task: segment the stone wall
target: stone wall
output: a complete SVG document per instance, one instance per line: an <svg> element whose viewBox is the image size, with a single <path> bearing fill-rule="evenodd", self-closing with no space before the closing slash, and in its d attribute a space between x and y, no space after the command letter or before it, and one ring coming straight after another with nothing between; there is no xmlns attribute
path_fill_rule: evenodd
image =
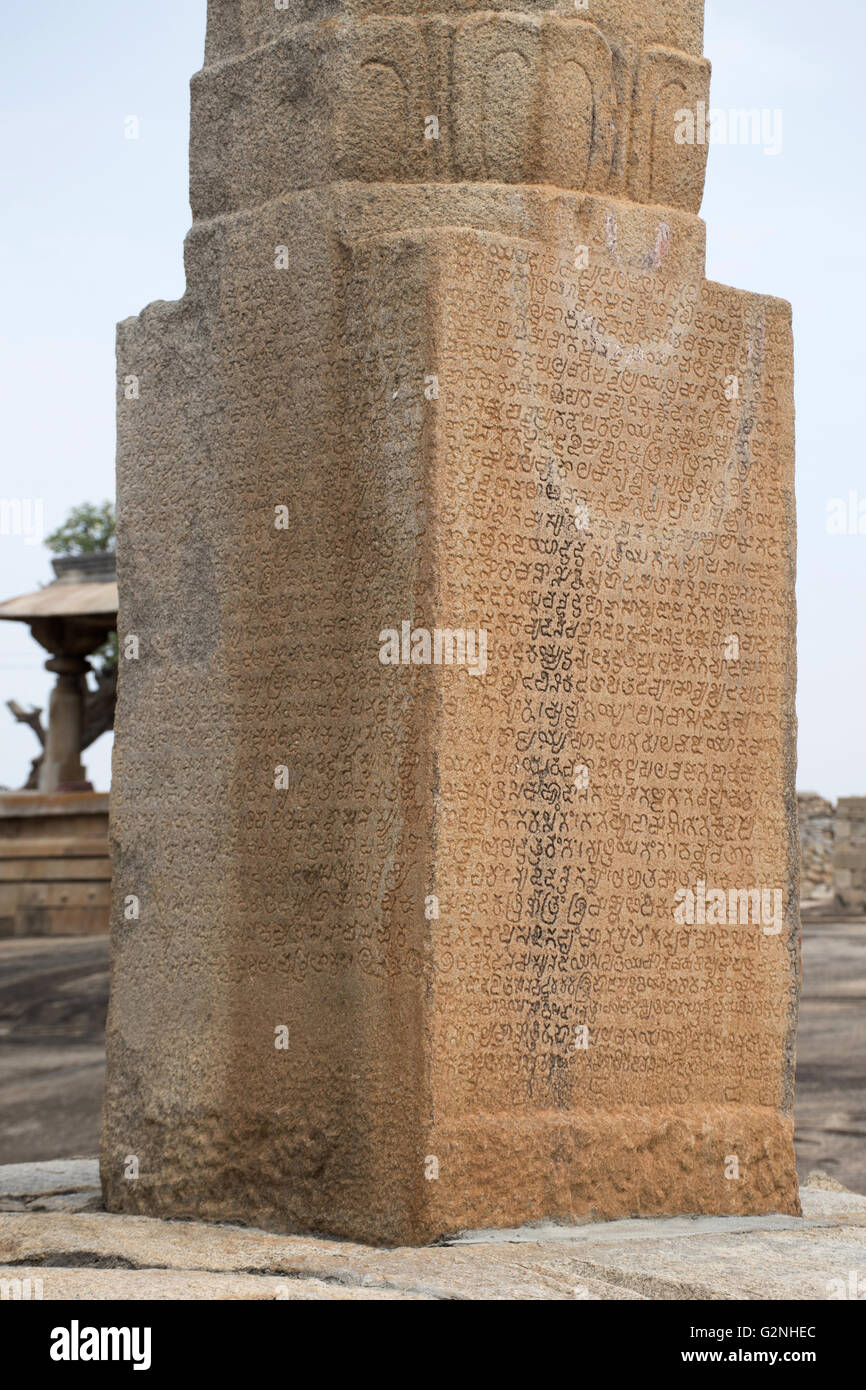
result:
<svg viewBox="0 0 866 1390"><path fill-rule="evenodd" d="M814 792L798 793L798 807L801 849L801 899L802 903L825 902L833 899L833 854L835 835L835 805Z"/></svg>
<svg viewBox="0 0 866 1390"><path fill-rule="evenodd" d="M841 798L837 805L814 792L798 793L801 852L801 901L805 911L864 913L866 909L866 797Z"/></svg>
<svg viewBox="0 0 866 1390"><path fill-rule="evenodd" d="M111 895L111 870L108 841L109 795L100 793L56 794L17 792L0 795L0 936L80 936L106 934L109 929L109 907Z"/></svg>
<svg viewBox="0 0 866 1390"><path fill-rule="evenodd" d="M843 907L858 912L866 911L866 797L851 797L840 799L836 811L835 843L833 859L834 885L837 898Z"/></svg>

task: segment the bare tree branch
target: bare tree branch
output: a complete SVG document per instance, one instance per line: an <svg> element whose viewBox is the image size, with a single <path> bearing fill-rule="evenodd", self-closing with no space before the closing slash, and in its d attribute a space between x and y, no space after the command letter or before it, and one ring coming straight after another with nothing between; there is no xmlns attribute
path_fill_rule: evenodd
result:
<svg viewBox="0 0 866 1390"><path fill-rule="evenodd" d="M13 699L6 702L8 708L17 722L23 723L32 729L44 749L45 743L45 731L41 719L42 708L32 707L29 711L24 709L18 702Z"/></svg>

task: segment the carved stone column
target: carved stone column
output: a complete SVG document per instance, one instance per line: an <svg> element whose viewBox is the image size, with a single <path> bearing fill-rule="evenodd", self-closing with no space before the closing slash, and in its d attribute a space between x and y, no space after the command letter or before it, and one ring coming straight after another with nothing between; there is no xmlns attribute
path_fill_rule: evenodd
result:
<svg viewBox="0 0 866 1390"><path fill-rule="evenodd" d="M57 656L46 662L46 669L57 674L57 681L49 701L49 721L40 778L39 791L46 792L92 790L92 785L87 780L80 756L86 689L86 675L90 664L81 656Z"/></svg>
<svg viewBox="0 0 866 1390"><path fill-rule="evenodd" d="M791 1111L798 952L794 771L793 434L790 311L785 303L706 282L700 205L707 151L698 119L709 90L699 0L470 11L451 3L247 4L210 0L205 66L193 80L187 294L120 325L118 347L121 631L139 638L141 659L121 663L112 812L116 894L103 1179L109 1209L202 1217L387 1242L419 1242L466 1227L658 1213L797 1211Z"/></svg>
<svg viewBox="0 0 866 1390"><path fill-rule="evenodd" d="M97 650L107 638L110 628L92 620L55 618L31 620L33 638L54 655L44 665L58 678L50 696L45 747L39 777L39 792L72 792L93 790L80 759L86 692L86 676L90 668L87 657Z"/></svg>

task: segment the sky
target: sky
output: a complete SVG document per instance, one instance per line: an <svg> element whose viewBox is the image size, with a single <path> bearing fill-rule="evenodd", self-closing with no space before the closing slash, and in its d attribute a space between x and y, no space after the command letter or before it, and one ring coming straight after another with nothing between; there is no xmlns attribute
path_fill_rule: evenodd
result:
<svg viewBox="0 0 866 1390"><path fill-rule="evenodd" d="M0 497L41 501L47 535L76 503L114 496L115 323L155 300L183 294L182 243L190 222L187 160L190 77L202 64L206 0L155 0L136 6L101 0L14 5L4 0L0 14L0 147L3 173L0 220ZM829 532L829 510L836 499L866 501L863 453L866 356L863 228L866 216L861 137L862 56L866 48L866 6L859 0L742 0L707 0L705 51L713 64L712 107L767 111L767 144L711 145L703 215L708 225L708 279L790 300L794 311L799 521L799 787L831 797L866 793L866 534ZM52 681L25 624L0 624L0 785L20 786L37 749L32 733L7 715L5 700L45 706ZM49 553L29 535L0 535L0 599L33 590L51 577ZM110 784L110 734L84 754L90 776L99 790ZM129 116L138 120L138 139L128 139Z"/></svg>

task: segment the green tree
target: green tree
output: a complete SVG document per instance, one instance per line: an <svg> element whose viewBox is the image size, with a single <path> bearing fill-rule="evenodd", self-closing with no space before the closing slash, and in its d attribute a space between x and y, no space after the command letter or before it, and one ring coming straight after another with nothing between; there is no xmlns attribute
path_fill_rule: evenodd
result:
<svg viewBox="0 0 866 1390"><path fill-rule="evenodd" d="M115 508L113 502L107 500L101 505L85 503L73 508L62 525L45 539L45 544L54 554L64 556L96 553L115 550L116 528Z"/></svg>

